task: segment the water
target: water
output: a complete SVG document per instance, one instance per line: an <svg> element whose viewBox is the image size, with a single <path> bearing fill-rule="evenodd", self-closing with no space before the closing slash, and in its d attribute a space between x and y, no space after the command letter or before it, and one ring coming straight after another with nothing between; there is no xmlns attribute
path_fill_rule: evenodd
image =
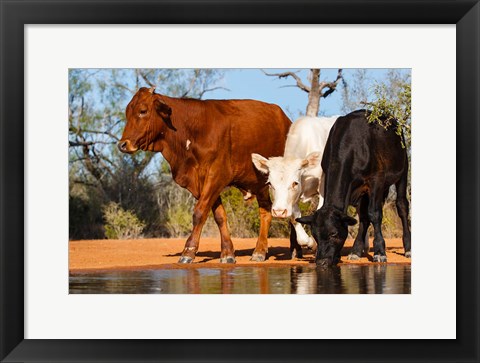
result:
<svg viewBox="0 0 480 363"><path fill-rule="evenodd" d="M70 294L411 294L411 265L395 265L371 264L369 265L344 265L327 269L317 268L313 266L271 267L241 267L173 269L130 271L115 271L77 274L70 274Z"/></svg>

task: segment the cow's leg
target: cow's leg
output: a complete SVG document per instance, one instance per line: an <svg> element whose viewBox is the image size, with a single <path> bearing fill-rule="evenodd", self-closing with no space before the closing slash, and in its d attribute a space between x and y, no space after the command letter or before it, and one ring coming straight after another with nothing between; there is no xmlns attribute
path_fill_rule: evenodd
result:
<svg viewBox="0 0 480 363"><path fill-rule="evenodd" d="M323 206L324 202L324 198L325 182L325 175L326 174L322 173L322 177L320 179L318 189L319 203L318 201L317 210L318 210Z"/></svg>
<svg viewBox="0 0 480 363"><path fill-rule="evenodd" d="M291 259L299 258L303 258L303 254L301 246L298 244L297 239L297 234L296 229L292 222L290 220L290 247Z"/></svg>
<svg viewBox="0 0 480 363"><path fill-rule="evenodd" d="M263 188L257 195L257 200L259 205L260 223L260 231L256 246L251 258L252 261L260 262L265 261L267 255L268 249L268 233L270 226L272 218L271 212L271 208L272 204L269 195L268 188Z"/></svg>
<svg viewBox="0 0 480 363"><path fill-rule="evenodd" d="M373 187L370 195L368 209L368 216L372 223L374 228L374 239L373 243L374 247L374 251L373 262L387 262L387 259L385 249L385 240L384 240L381 228L382 224L383 213L382 209L385 191L384 190L384 180L374 180L372 184Z"/></svg>
<svg viewBox="0 0 480 363"><path fill-rule="evenodd" d="M297 243L301 246L306 246L309 248L314 248L316 244L316 243L313 238L308 235L305 231L301 223L297 222L296 219L297 218L301 217L301 212L298 206L298 204L294 204L292 210L292 215L290 223L292 224L295 230L296 234L296 239Z"/></svg>
<svg viewBox="0 0 480 363"><path fill-rule="evenodd" d="M405 253L405 257L411 258L411 234L410 227L408 221L409 203L406 195L407 185L407 172L405 172L400 181L396 184L397 196L396 203L397 211L402 223L403 235L403 244Z"/></svg>
<svg viewBox="0 0 480 363"><path fill-rule="evenodd" d="M354 242L351 252L348 257L349 260L357 260L364 254L362 253L368 254L369 246L367 234L368 228L370 224L370 220L368 214L369 197L365 194L361 199L358 207L357 212L359 216L359 224L358 233Z"/></svg>
<svg viewBox="0 0 480 363"><path fill-rule="evenodd" d="M228 230L227 221L227 216L220 197L218 197L215 202L212 208L214 219L220 231L221 239L221 248L220 263L235 263L234 249L230 234Z"/></svg>
<svg viewBox="0 0 480 363"><path fill-rule="evenodd" d="M201 232L210 210L219 196L224 186L214 185L213 180L206 183L203 188L200 196L194 208L193 215L193 229L191 234L188 238L181 256L178 263L189 263L193 262L196 253L198 249Z"/></svg>

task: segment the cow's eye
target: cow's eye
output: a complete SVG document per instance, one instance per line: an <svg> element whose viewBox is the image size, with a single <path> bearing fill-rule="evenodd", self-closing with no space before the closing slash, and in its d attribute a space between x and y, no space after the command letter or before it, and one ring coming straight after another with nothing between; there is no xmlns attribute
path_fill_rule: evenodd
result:
<svg viewBox="0 0 480 363"><path fill-rule="evenodd" d="M295 182L292 183L292 189L295 189L298 185L299 183L295 181Z"/></svg>
<svg viewBox="0 0 480 363"><path fill-rule="evenodd" d="M143 109L141 110L140 111L140 115L142 116L146 115L148 110L144 109Z"/></svg>

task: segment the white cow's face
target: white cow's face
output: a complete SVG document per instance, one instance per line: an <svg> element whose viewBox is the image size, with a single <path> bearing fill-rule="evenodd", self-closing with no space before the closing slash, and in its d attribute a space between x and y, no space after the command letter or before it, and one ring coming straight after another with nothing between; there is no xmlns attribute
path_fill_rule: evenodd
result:
<svg viewBox="0 0 480 363"><path fill-rule="evenodd" d="M252 160L256 168L263 173L268 174L268 185L269 183L273 203L272 208L272 216L279 218L289 218L292 214L293 207L299 200L302 193L302 176L306 171L319 165L321 157L320 153L316 152L310 154L304 159L298 159L279 157L274 157L267 159L258 154L252 154Z"/></svg>

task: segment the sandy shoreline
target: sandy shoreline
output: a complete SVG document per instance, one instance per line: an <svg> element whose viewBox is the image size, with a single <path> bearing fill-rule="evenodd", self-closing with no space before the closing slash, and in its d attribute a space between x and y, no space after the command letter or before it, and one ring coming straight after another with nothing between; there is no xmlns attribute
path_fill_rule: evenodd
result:
<svg viewBox="0 0 480 363"><path fill-rule="evenodd" d="M233 265L220 264L220 238L202 238L197 256L193 264L186 265L177 263L185 242L184 238L166 239L160 238L156 239L120 240L82 240L69 242L69 269L70 273L92 272L102 270L124 270L157 269L216 267L229 268L240 266L281 266L304 265L314 262L314 253L304 248L304 258L293 260L289 260L289 240L284 238L280 239L270 238L268 260L262 263L253 262L249 260L256 243L256 238L233 238L237 263ZM400 238L386 240L388 264L410 264L410 259L403 257L403 246ZM372 246L372 239L370 239L370 255L357 261L348 261L346 257L354 241L348 239L342 252L341 263L354 264L370 264L373 256Z"/></svg>

